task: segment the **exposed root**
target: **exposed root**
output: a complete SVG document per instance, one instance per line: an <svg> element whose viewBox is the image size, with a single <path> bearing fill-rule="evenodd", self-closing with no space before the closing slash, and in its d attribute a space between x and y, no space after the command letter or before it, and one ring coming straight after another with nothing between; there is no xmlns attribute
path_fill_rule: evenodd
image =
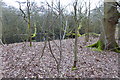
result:
<svg viewBox="0 0 120 80"><path fill-rule="evenodd" d="M101 51L106 50L103 48L105 48L103 43L99 40L98 41L98 42L94 44L87 46L88 47L95 48L97 49L93 49L91 50L97 51ZM113 51L119 53L120 53L120 49L118 45L117 44L114 46L117 46L113 49L109 49L107 50Z"/></svg>

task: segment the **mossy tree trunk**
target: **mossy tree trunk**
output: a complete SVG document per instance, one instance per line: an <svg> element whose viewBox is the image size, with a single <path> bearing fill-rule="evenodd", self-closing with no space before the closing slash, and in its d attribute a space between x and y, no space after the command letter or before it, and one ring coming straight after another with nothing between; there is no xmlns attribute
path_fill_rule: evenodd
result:
<svg viewBox="0 0 120 80"><path fill-rule="evenodd" d="M0 1L0 45L2 42L1 43L2 40L2 9L1 4L1 0Z"/></svg>
<svg viewBox="0 0 120 80"><path fill-rule="evenodd" d="M32 42L31 29L31 20L30 16L31 18L30 7L30 2L31 1L27 0L27 13L28 17L27 15L28 21L27 19L28 31L28 38L30 42L30 46L32 46Z"/></svg>
<svg viewBox="0 0 120 80"><path fill-rule="evenodd" d="M118 22L118 20L120 16L118 11L117 10L117 6L115 0L111 0L111 2L107 2L110 0L104 0L104 13L103 26L104 24L103 30L100 37L98 42L90 46L92 47L96 47L103 50L117 50L115 49L119 47L118 46L115 39L115 33L116 25Z"/></svg>
<svg viewBox="0 0 120 80"><path fill-rule="evenodd" d="M107 0L105 0L104 5L104 36L103 34L104 38L102 37L102 33L100 39L103 43L103 48L106 49L114 49L118 46L117 45L115 38L115 33L116 25L118 22L118 20L120 16L118 11L117 10L117 6L115 2L115 0L114 0L111 2L107 2Z"/></svg>

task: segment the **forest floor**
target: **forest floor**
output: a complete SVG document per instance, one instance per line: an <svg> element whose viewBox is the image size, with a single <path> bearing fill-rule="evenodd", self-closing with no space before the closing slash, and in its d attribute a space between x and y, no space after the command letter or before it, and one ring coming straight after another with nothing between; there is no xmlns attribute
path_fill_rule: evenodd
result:
<svg viewBox="0 0 120 80"><path fill-rule="evenodd" d="M1 80L3 76L2 73L3 66L2 63L2 56L1 58L2 54L1 56L3 48L0 48L0 78Z"/></svg>
<svg viewBox="0 0 120 80"><path fill-rule="evenodd" d="M45 44L45 42L33 42L33 46L31 47L30 47L28 42L17 43L6 45L3 46L5 47L0 46L3 50L2 56L3 68L3 77L8 78L12 77L13 78L20 78L27 77L32 78L30 77L49 78L54 78L58 76L62 78L104 78L118 78L118 53L117 53L110 51L95 51L90 48L88 48L85 46L95 43L98 39L99 38L91 37L90 36L90 41L86 43L84 41L84 35L83 37L79 37L78 44L78 53L77 70L72 70L73 63L74 57L73 48L74 50L74 39L68 39L62 40L62 50L61 63L59 69L55 60L55 58L58 62L60 59L60 47L59 49L60 41L58 40L50 41L51 44L52 54L49 48L48 43L48 41L45 49L45 50L43 49ZM43 54L43 56L41 58L42 52ZM52 52L54 55L54 57L53 58Z"/></svg>

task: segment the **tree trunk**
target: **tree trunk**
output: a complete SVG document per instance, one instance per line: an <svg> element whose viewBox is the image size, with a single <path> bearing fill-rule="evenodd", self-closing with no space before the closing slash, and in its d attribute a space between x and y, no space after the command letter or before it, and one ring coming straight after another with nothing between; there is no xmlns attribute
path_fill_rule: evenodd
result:
<svg viewBox="0 0 120 80"><path fill-rule="evenodd" d="M87 34L85 36L85 42L88 42L89 40L89 33L90 21L90 7L91 7L90 3L91 5L90 0L89 1L89 8L87 20L88 19L86 22L87 24L86 32Z"/></svg>
<svg viewBox="0 0 120 80"><path fill-rule="evenodd" d="M104 4L104 13L103 26L104 24L103 30L100 37L98 42L90 46L95 47L96 47L103 50L114 50L118 49L118 46L115 39L115 33L116 25L118 22L118 20L120 16L118 11L117 10L117 6L115 2L115 0L111 0L111 2L108 2L108 0L103 0L105 1Z"/></svg>
<svg viewBox="0 0 120 80"><path fill-rule="evenodd" d="M1 0L0 1L0 44L2 44L2 9L1 4Z"/></svg>
<svg viewBox="0 0 120 80"><path fill-rule="evenodd" d="M118 46L117 45L115 38L115 33L116 25L118 22L119 16L119 12L117 10L117 6L114 0L111 2L106 2L106 0L105 0L104 5L104 21L103 19L104 23L104 30L101 35L100 40L102 43L103 41L102 45L103 43L103 47L101 48L110 50L112 49L114 49Z"/></svg>
<svg viewBox="0 0 120 80"><path fill-rule="evenodd" d="M30 11L30 2L31 1L27 0L27 12L28 18L27 22L28 28L28 38L30 42L30 46L32 46L32 42L31 29L31 20L30 16L31 18Z"/></svg>
<svg viewBox="0 0 120 80"><path fill-rule="evenodd" d="M118 40L120 40L120 22L118 25Z"/></svg>
<svg viewBox="0 0 120 80"><path fill-rule="evenodd" d="M77 68L76 69L77 62L77 58L78 48L77 44L78 40L78 26L77 13L77 7L78 1L76 0L74 6L73 5L74 9L74 19L76 24L75 25L75 37L74 50L74 61L73 65L72 70L76 70Z"/></svg>

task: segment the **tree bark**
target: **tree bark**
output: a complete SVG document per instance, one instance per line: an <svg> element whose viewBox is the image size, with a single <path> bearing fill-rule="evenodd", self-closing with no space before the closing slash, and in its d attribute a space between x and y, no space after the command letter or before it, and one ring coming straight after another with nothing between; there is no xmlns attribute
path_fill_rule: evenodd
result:
<svg viewBox="0 0 120 80"><path fill-rule="evenodd" d="M0 39L2 39L2 11L1 4L1 0L0 2Z"/></svg>
<svg viewBox="0 0 120 80"><path fill-rule="evenodd" d="M77 62L77 58L78 48L77 43L78 45L77 41L78 43L78 26L77 13L77 7L78 1L76 0L73 6L74 8L74 19L76 24L75 25L75 37L74 50L74 61L73 65L72 70L76 70L77 68L76 69Z"/></svg>
<svg viewBox="0 0 120 80"><path fill-rule="evenodd" d="M117 45L115 38L115 33L116 25L118 22L118 20L120 16L118 11L117 10L117 6L114 0L112 1L114 2L104 2L104 21L103 19L104 23L103 22L104 26L103 30L104 28L104 30L101 35L100 40L101 41L103 45L102 44L103 49L108 49L106 50L114 49L118 46Z"/></svg>
<svg viewBox="0 0 120 80"><path fill-rule="evenodd" d="M117 37L118 35L118 40L120 40L120 22L118 25L118 34Z"/></svg>
<svg viewBox="0 0 120 80"><path fill-rule="evenodd" d="M28 35L29 37L28 38L30 42L30 46L32 46L32 42L31 29L31 20L30 16L31 18L30 11L30 2L31 1L27 0L27 12L28 18L27 22L28 28Z"/></svg>
<svg viewBox="0 0 120 80"><path fill-rule="evenodd" d="M87 24L86 32L87 34L85 36L85 42L88 42L89 40L89 33L90 21L90 7L91 7L90 3L91 5L90 0L89 1L89 5L88 9L89 7L88 14L87 20L88 19L86 22Z"/></svg>
<svg viewBox="0 0 120 80"><path fill-rule="evenodd" d="M92 47L96 47L103 50L117 50L118 48L118 46L115 39L115 33L116 25L118 22L118 20L120 16L119 12L117 10L117 6L115 0L111 0L109 3L108 0L104 0L104 13L103 26L104 24L101 35L98 42L90 46Z"/></svg>
<svg viewBox="0 0 120 80"><path fill-rule="evenodd" d="M2 44L2 9L1 4L1 0L0 1L0 44Z"/></svg>

